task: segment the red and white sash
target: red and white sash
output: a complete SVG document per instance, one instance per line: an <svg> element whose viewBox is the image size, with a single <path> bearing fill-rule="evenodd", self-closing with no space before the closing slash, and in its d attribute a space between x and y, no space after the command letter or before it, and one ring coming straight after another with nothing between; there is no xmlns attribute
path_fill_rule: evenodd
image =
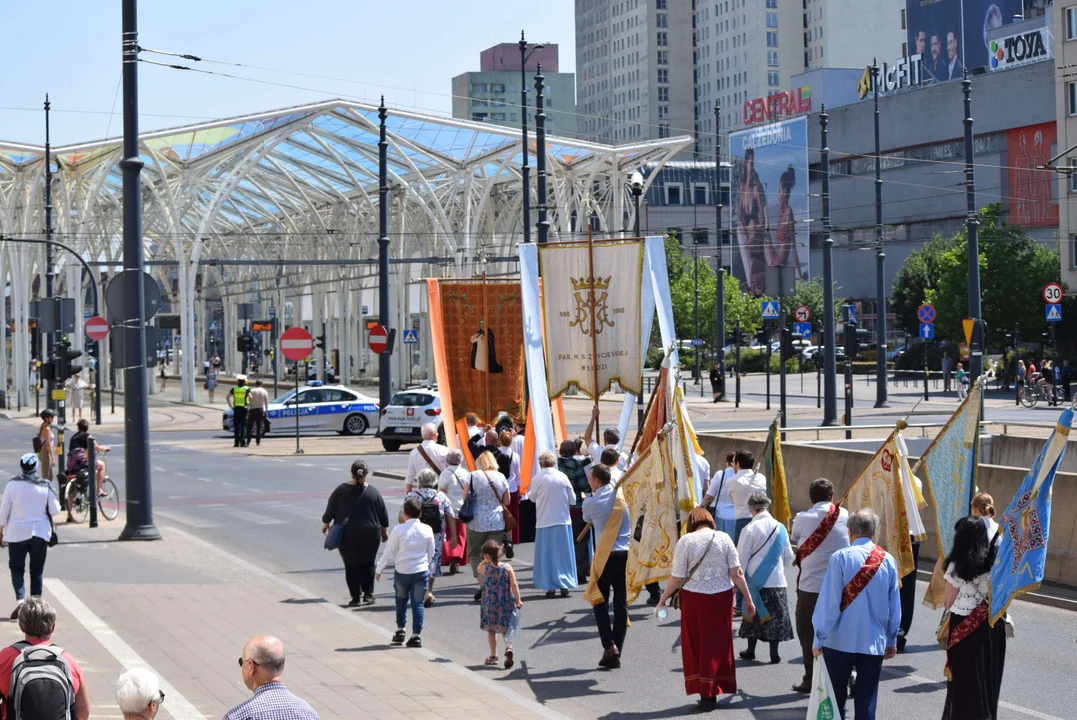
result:
<svg viewBox="0 0 1077 720"><path fill-rule="evenodd" d="M798 567L797 587L799 587L801 563L819 547L835 526L840 517L840 508L831 502L830 507L820 523L813 532L798 548L793 564Z"/></svg>

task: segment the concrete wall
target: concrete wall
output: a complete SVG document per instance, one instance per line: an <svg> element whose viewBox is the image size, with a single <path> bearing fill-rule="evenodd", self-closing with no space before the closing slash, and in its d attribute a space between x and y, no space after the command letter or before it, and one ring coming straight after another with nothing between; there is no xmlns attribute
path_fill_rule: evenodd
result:
<svg viewBox="0 0 1077 720"><path fill-rule="evenodd" d="M782 447L791 507L794 513L809 508L808 487L811 481L824 476L834 482L836 497L844 492L871 458L873 452L796 443L784 443ZM1049 540L1045 581L1077 587L1077 473L1058 473L1054 482L1051 532ZM995 499L999 516L1015 494L1027 472L1027 465L1020 467L980 464L978 482L980 490L990 493ZM715 468L730 448L744 447L759 455L764 441L716 435L704 435L699 438L700 445ZM933 509L929 507L920 513L930 534L921 547L920 560L929 562L936 559L936 538L933 531L935 520ZM1029 443L1038 443L1036 453L1045 441L1030 439Z"/></svg>
<svg viewBox="0 0 1077 720"><path fill-rule="evenodd" d="M989 454L981 452L981 461L988 462L995 465L1000 465L1026 468L1030 466L1044 446L1045 440L1041 438L1022 437L1011 435L994 435L991 439ZM1060 465L1060 470L1067 473L1077 473L1077 441L1071 439L1069 444L1075 447L1067 447L1067 451Z"/></svg>

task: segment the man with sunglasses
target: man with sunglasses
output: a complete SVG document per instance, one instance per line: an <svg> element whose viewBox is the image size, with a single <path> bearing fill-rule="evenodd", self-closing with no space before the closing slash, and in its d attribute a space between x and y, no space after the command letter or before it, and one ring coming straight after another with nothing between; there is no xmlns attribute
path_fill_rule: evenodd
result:
<svg viewBox="0 0 1077 720"><path fill-rule="evenodd" d="M252 698L236 706L225 714L223 720L259 720L266 717L275 720L321 720L315 710L307 703L290 692L281 681L285 663L285 655L282 640L272 636L258 636L248 641L238 661L244 685L255 694Z"/></svg>

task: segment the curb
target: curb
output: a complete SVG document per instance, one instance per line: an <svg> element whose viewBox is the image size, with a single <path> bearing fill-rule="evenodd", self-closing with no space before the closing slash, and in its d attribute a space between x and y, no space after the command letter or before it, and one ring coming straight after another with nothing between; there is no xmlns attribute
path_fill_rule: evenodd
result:
<svg viewBox="0 0 1077 720"><path fill-rule="evenodd" d="M1053 607L1059 609L1071 611L1077 611L1077 597L1068 597L1060 595L1053 595L1041 592L1029 592L1017 596L1016 599L1043 606ZM917 569L917 579L929 583L932 577L932 572L929 570ZM1042 591L1043 586L1039 587Z"/></svg>

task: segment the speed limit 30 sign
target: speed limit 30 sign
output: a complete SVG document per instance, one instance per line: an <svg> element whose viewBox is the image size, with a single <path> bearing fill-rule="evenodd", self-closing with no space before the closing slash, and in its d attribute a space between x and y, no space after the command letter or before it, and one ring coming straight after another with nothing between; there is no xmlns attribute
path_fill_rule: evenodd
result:
<svg viewBox="0 0 1077 720"><path fill-rule="evenodd" d="M1048 283L1043 290L1043 298L1047 304L1058 304L1062 302L1064 295L1062 287L1057 283Z"/></svg>

